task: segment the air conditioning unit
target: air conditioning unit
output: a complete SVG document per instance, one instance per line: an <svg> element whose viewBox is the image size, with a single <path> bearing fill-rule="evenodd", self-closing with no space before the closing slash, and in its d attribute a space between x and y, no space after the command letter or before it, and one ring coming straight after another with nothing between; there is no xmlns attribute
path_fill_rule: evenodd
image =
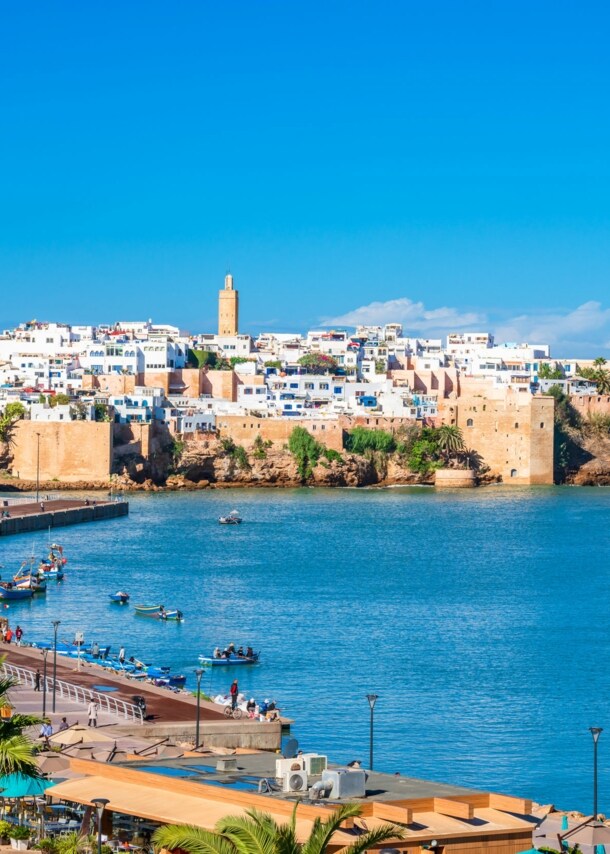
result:
<svg viewBox="0 0 610 854"><path fill-rule="evenodd" d="M299 758L303 760L304 766L304 770L311 776L321 776L322 774L327 768L328 763L327 756L311 753L309 754L302 754Z"/></svg>
<svg viewBox="0 0 610 854"><path fill-rule="evenodd" d="M285 774L292 771L304 770L304 764L302 756L286 759L284 758L276 760L276 779L281 780L283 779Z"/></svg>
<svg viewBox="0 0 610 854"><path fill-rule="evenodd" d="M345 768L347 769L337 769L327 770L322 773L322 782L329 782L332 786L330 794L330 799L338 799L358 797L365 797L366 791L366 778L365 771L361 769Z"/></svg>
<svg viewBox="0 0 610 854"><path fill-rule="evenodd" d="M282 792L295 792L304 794L307 792L308 782L307 773L302 770L298 770L294 771L289 771L284 774L282 782Z"/></svg>

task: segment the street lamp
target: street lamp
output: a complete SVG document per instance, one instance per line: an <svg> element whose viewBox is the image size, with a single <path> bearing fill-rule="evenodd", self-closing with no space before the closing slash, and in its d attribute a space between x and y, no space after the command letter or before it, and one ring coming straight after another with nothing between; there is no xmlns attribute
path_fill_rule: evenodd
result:
<svg viewBox="0 0 610 854"><path fill-rule="evenodd" d="M369 769L373 771L373 744L374 722L374 709L376 702L378 699L378 695L374 694L367 694L366 697L370 707L370 723L369 746Z"/></svg>
<svg viewBox="0 0 610 854"><path fill-rule="evenodd" d="M598 765L597 748L599 737L603 730L601 727L589 727L593 740L594 761L593 778L593 810L594 818L596 821L598 814Z"/></svg>
<svg viewBox="0 0 610 854"><path fill-rule="evenodd" d="M47 647L43 651L43 658L44 662L43 667L43 696L42 717L45 718L46 714L46 706L47 684L47 658L49 650Z"/></svg>
<svg viewBox="0 0 610 854"><path fill-rule="evenodd" d="M52 710L54 714L56 710L56 675L57 653L57 636L58 628L60 624L60 620L56 620L52 622L54 630L54 637L53 660L53 685L52 706Z"/></svg>
<svg viewBox="0 0 610 854"><path fill-rule="evenodd" d="M39 493L40 471L40 432L36 432L37 440L37 457L36 480L36 503L40 502L39 501Z"/></svg>
<svg viewBox="0 0 610 854"><path fill-rule="evenodd" d="M199 668L195 670L195 674L197 679L197 695L196 718L195 750L199 746L200 732L200 689L202 676L204 672L203 668Z"/></svg>
<svg viewBox="0 0 610 854"><path fill-rule="evenodd" d="M101 854L102 848L102 817L105 808L109 802L109 799L103 798L94 798L91 802L95 807L97 815L97 848L98 854Z"/></svg>

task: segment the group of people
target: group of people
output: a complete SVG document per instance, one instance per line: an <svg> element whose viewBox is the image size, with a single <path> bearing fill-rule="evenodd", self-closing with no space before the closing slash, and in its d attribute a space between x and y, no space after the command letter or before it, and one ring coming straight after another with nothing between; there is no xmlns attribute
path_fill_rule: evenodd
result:
<svg viewBox="0 0 610 854"><path fill-rule="evenodd" d="M254 658L254 652L252 646L247 646L245 652L242 644L237 650L234 643L230 643L222 652L218 646L214 649L213 656L216 659L236 657L239 658Z"/></svg>
<svg viewBox="0 0 610 854"><path fill-rule="evenodd" d="M280 711L277 707L275 701L268 698L258 705L253 697L246 702L246 713L249 719L254 719L258 718L261 721L271 721L278 720ZM237 708L239 700L239 691L238 680L234 679L231 685L229 693L231 700L231 707L234 711Z"/></svg>
<svg viewBox="0 0 610 854"><path fill-rule="evenodd" d="M51 745L49 740L53 733L53 727L50 719L46 718L43 721L39 737L42 742L43 749L50 749ZM63 716L58 727L58 733L67 730L71 725L67 722L67 718Z"/></svg>
<svg viewBox="0 0 610 854"><path fill-rule="evenodd" d="M14 632L13 631L8 624L3 624L1 631L2 635L2 640L4 643L11 644L14 638L17 646L20 646L23 635L23 631L19 624L17 625Z"/></svg>

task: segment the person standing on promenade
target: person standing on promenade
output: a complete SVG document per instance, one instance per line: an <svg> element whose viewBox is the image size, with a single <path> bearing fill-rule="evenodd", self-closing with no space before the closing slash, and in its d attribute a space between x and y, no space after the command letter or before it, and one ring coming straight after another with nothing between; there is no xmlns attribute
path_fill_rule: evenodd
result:
<svg viewBox="0 0 610 854"><path fill-rule="evenodd" d="M122 645L119 652L118 659L120 664L123 665L125 661L125 649Z"/></svg>
<svg viewBox="0 0 610 854"><path fill-rule="evenodd" d="M37 669L35 674L34 681L34 691L40 692L41 679L41 676L40 671L41 670Z"/></svg>
<svg viewBox="0 0 610 854"><path fill-rule="evenodd" d="M13 635L13 631L9 627L6 632L5 639L6 644L11 644L12 639Z"/></svg>
<svg viewBox="0 0 610 854"><path fill-rule="evenodd" d="M231 703L231 707L234 711L237 707L238 696L239 692L238 683L237 679L234 679L230 689Z"/></svg>
<svg viewBox="0 0 610 854"><path fill-rule="evenodd" d="M22 637L23 635L23 631L19 624L16 627L15 634L16 642L17 646L20 646Z"/></svg>
<svg viewBox="0 0 610 854"><path fill-rule="evenodd" d="M88 706L88 727L97 727L97 715L98 711L96 702L92 699Z"/></svg>

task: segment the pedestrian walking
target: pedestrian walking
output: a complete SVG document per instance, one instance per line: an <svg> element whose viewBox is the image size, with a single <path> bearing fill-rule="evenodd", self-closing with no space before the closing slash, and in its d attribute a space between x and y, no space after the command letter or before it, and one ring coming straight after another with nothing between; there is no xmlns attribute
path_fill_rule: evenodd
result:
<svg viewBox="0 0 610 854"><path fill-rule="evenodd" d="M23 631L19 624L16 626L15 635L17 647L21 645L21 640L23 635Z"/></svg>
<svg viewBox="0 0 610 854"><path fill-rule="evenodd" d="M34 691L40 692L41 679L41 676L40 671L41 670L37 669L34 679Z"/></svg>
<svg viewBox="0 0 610 854"><path fill-rule="evenodd" d="M43 513L45 508L44 502L40 502L40 508Z"/></svg>
<svg viewBox="0 0 610 854"><path fill-rule="evenodd" d="M237 679L235 679L230 687L231 705L232 710L235 710L237 707L238 696L239 692L238 683Z"/></svg>
<svg viewBox="0 0 610 854"><path fill-rule="evenodd" d="M13 632L9 627L6 632L5 639L6 644L10 644L12 640L13 636Z"/></svg>
<svg viewBox="0 0 610 854"><path fill-rule="evenodd" d="M49 719L44 719L41 729L40 736L42 740L44 749L50 749L49 737L53 735L53 729L51 723Z"/></svg>
<svg viewBox="0 0 610 854"><path fill-rule="evenodd" d="M6 636L8 629L8 627L5 623L2 627L1 631L2 635L2 641L6 643Z"/></svg>
<svg viewBox="0 0 610 854"><path fill-rule="evenodd" d="M97 727L97 718L98 710L96 702L92 699L88 706L88 727Z"/></svg>

